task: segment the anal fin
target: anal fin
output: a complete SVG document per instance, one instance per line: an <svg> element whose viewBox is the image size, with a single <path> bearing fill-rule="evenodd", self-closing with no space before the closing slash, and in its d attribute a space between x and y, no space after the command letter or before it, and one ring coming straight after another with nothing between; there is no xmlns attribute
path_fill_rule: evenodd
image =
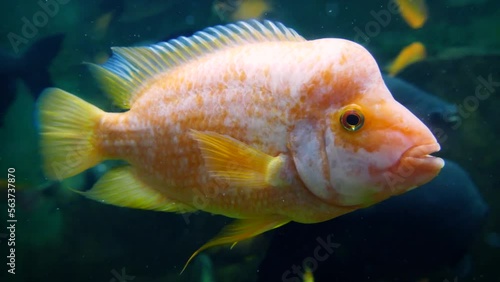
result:
<svg viewBox="0 0 500 282"><path fill-rule="evenodd" d="M233 247L237 242L254 237L265 232L282 226L291 221L283 216L268 216L270 217L245 219L239 219L224 227L218 235L206 243L193 253L186 263L181 272L182 273L195 256L201 252L211 247L227 244L232 244Z"/></svg>
<svg viewBox="0 0 500 282"><path fill-rule="evenodd" d="M195 211L196 209L190 206L169 199L165 196L157 191L149 187L138 179L132 167L127 166L110 169L103 177L98 180L91 190L83 192L77 192L88 198L104 203L122 207L126 207L139 209L182 213Z"/></svg>

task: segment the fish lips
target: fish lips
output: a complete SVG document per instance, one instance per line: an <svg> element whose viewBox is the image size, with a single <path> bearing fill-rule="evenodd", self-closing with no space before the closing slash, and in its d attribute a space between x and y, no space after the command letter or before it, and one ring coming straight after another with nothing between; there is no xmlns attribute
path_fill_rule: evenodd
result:
<svg viewBox="0 0 500 282"><path fill-rule="evenodd" d="M431 154L440 151L440 145L434 141L433 143L414 146L408 149L402 154L400 164L398 167L397 172L401 177L406 178L410 181L414 182L414 187L416 187L426 183L436 176L444 165L445 164L443 159L430 155Z"/></svg>
<svg viewBox="0 0 500 282"><path fill-rule="evenodd" d="M389 169L388 173L384 173L384 179L386 186L388 195L393 196L402 194L422 185L430 181L437 176L444 164L444 160L438 157L429 155L440 150L440 145L436 142L421 145L417 145L409 148L402 154L398 163Z"/></svg>
<svg viewBox="0 0 500 282"><path fill-rule="evenodd" d="M418 165L424 165L437 168L437 169L441 169L444 165L444 160L438 157L433 156L429 154L431 154L440 151L440 145L437 143L433 143L429 144L421 145L414 146L408 149L403 153L401 157L407 161L411 161Z"/></svg>

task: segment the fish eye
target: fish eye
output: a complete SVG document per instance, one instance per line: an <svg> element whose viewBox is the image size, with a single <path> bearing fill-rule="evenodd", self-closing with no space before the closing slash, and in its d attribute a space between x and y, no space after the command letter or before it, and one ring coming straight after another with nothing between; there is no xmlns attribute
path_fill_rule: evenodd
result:
<svg viewBox="0 0 500 282"><path fill-rule="evenodd" d="M353 132L358 130L363 126L364 122L364 117L363 115L359 110L355 109L348 109L344 111L340 117L340 121L343 127L348 131L349 131Z"/></svg>

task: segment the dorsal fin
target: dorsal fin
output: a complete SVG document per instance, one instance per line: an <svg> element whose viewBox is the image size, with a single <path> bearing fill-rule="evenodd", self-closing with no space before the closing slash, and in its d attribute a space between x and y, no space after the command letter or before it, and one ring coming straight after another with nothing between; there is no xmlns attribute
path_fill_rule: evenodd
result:
<svg viewBox="0 0 500 282"><path fill-rule="evenodd" d="M202 55L228 47L240 45L247 43L273 41L302 41L306 40L292 29L286 27L282 24L265 21L249 20L227 25L211 27L199 32L190 37L183 37L145 47L112 47L113 55L105 64L101 65L90 64L92 72L100 82L105 92L110 95L117 106L128 110L133 103L134 96L150 78L171 68L177 66Z"/></svg>

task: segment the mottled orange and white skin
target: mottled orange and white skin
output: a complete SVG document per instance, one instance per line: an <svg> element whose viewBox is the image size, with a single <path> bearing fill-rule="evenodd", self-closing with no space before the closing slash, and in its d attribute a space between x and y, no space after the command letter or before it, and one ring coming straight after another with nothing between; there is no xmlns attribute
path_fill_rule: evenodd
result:
<svg viewBox="0 0 500 282"><path fill-rule="evenodd" d="M94 159L72 171L55 173L52 168L54 160L48 157L45 166L48 174L65 177L75 174L104 159L125 159L131 166L124 171L104 178L86 196L116 205L161 210L162 202L170 206L164 210L177 212L199 210L241 219L248 219L271 225L264 227L242 227L233 241L250 237L290 221L305 223L321 222L378 202L430 181L444 164L441 159L427 155L440 149L437 141L425 125L393 98L384 83L375 60L361 45L343 39L325 39L306 41L292 31L270 23L249 22L232 25L231 30L221 27L207 31L214 37L203 37L217 43L217 48L184 39L173 43L172 58L189 57L185 62L161 68L165 45L145 49L133 48L117 50L111 63L96 71L102 76L119 76L138 81L129 98L130 110L123 113L104 113L94 108L93 122L86 125L91 129L85 140L91 140ZM46 155L56 154L49 137L53 135L51 125L61 123L52 112L50 101L65 104L84 103L70 100L62 90L50 90L59 92L46 94L41 103L42 125L42 144ZM364 116L364 123L354 131L346 129L340 117L349 110ZM131 188L118 191L113 182L126 183L133 182L142 189L140 193ZM139 75L140 64L149 64L146 70L162 70ZM255 176L257 180L238 176L241 171ZM117 82L112 92L121 87ZM227 36L218 42L217 36ZM152 200L144 200L148 194Z"/></svg>

